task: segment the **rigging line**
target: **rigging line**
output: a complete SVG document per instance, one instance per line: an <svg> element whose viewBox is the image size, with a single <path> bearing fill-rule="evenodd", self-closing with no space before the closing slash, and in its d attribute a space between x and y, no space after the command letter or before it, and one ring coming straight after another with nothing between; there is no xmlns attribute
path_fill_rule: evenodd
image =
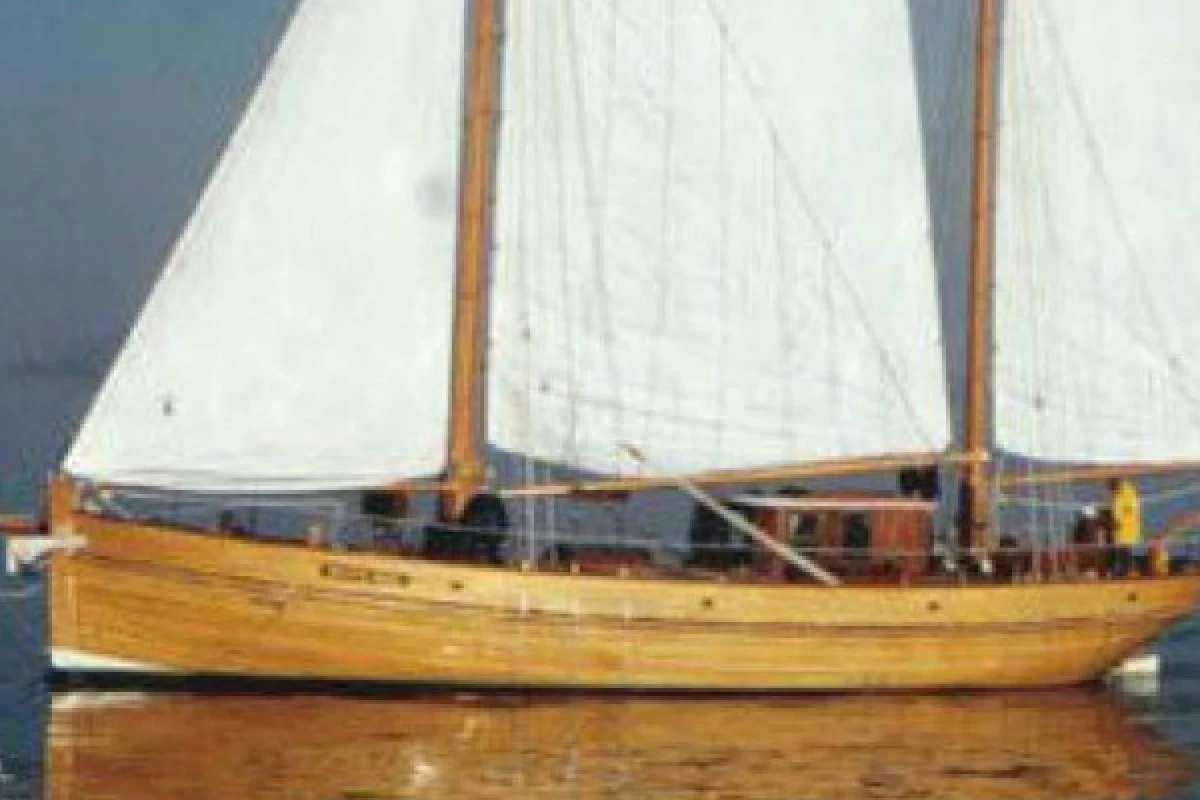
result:
<svg viewBox="0 0 1200 800"><path fill-rule="evenodd" d="M780 187L778 154L771 152L771 230L777 265L777 274L781 276L781 283L785 282L790 269L786 239L783 208L780 199ZM798 332L785 323L790 319L787 293L781 290L775 292L775 320L783 338L782 344L785 354L790 358L798 348L797 341ZM798 418L795 397L787 370L776 370L777 392L782 398L785 419L793 420ZM787 444L793 448L798 444L796 433L791 431Z"/></svg>
<svg viewBox="0 0 1200 800"><path fill-rule="evenodd" d="M559 78L558 62L567 58L561 51L561 36L546 34L553 49L551 53L552 67L550 74L535 76L551 88L550 127L555 159L554 179L559 206L557 216L557 241L559 261L560 297L564 310L561 329L566 340L568 366L564 376L569 401L566 405L565 446L568 459L579 452L578 404L573 402L580 394L577 365L579 354L576 328L569 321L576 316L572 305L574 298L566 267L571 263L570 234L566 211L568 194L567 187L563 122L564 114L562 93ZM556 19L561 7L555 5L550 8Z"/></svg>
<svg viewBox="0 0 1200 800"><path fill-rule="evenodd" d="M662 187L660 191L660 231L657 294L651 332L655 343L663 339L667 330L667 313L668 303L666 288L669 274L673 270L670 232L673 224L672 186L674 153L674 116L669 111L675 88L676 37L674 7L674 0L667 0L667 9L665 30L666 68L663 105L662 178ZM657 396L661 374L661 359L654 359L647 383L650 396ZM651 408L647 407L643 413L642 441L650 440Z"/></svg>
<svg viewBox="0 0 1200 800"><path fill-rule="evenodd" d="M614 329L611 316L611 296L605 274L606 248L602 230L606 199L598 195L592 157L591 138L588 134L584 94L580 72L580 51L573 3L564 3L566 14L566 35L569 48L568 70L574 103L576 136L581 153L585 200L591 223L589 242L592 252L592 264L593 282L597 295L594 309L601 328L601 335L605 341L604 356L609 378L609 386L614 395L615 411L614 427L618 430L622 429L623 413L622 391L617 369Z"/></svg>
<svg viewBox="0 0 1200 800"><path fill-rule="evenodd" d="M718 49L718 132L717 184L718 236L717 283L721 297L728 298L731 291L728 264L729 236L729 216L728 197L729 193L728 116L728 89L729 79L728 52L726 46ZM731 336L727 315L723 313L718 316L718 352L715 367L717 374L716 420L714 442L714 458L719 459L726 433L725 414L726 397L724 376Z"/></svg>
<svg viewBox="0 0 1200 800"><path fill-rule="evenodd" d="M999 406L998 398L1007 397L1025 413L1020 415L1024 420L1030 442L1040 442L1039 409L1044 407L1044 355L1043 342L1046 338L1043 327L1048 296L1038 270L1039 260L1034 257L1033 233L1037 216L1031 209L1039 203L1048 206L1045 186L1034 179L1040 172L1035 166L1025 170L1011 170L1013 184L1021 183L1021 177L1026 178L1022 192L1012 192L1038 198L1034 203L1020 204L1018 211L1023 212L1021 224L1017 226L1015 250L1023 256L1017 260L1029 277L1024 281L1001 281L1002 286L1027 287L1026 293L1015 305L1006 294L1000 293L993 316L1000 317L1000 306L1011 309L1008 313L1027 321L1031 350L1020 373L1019 385L1027 387L1028 393L1007 392L1003 375L1014 372L1005 360L997 358L992 388L993 406ZM1006 90L1001 102L1015 109L1030 105L1015 97L1024 91L1032 94L1033 84L1026 75L1024 82L1014 78L1006 82ZM1009 53L1017 53L1019 44L1027 44L1033 37L1015 35L1006 39L1005 46ZM1040 163L1042 154L1034 146L1020 149L1027 163ZM1017 414L997 414L996 427L1003 428L1008 421L1017 419ZM1018 127L1014 125L1008 140L1016 140ZM1041 218L1050 218L1049 209L1043 208ZM1027 140L1037 143L1036 137L1025 136ZM1012 70L1013 76L1018 76L1018 70ZM1023 469L1030 469L1027 462Z"/></svg>
<svg viewBox="0 0 1200 800"><path fill-rule="evenodd" d="M1072 66L1065 53L1056 20L1048 5L1036 5L1037 10L1045 14L1045 25L1052 52L1065 77L1065 86L1070 106L1083 130L1085 148L1092 166L1104 189L1103 196L1130 269L1135 272L1140 271L1140 260L1134 247L1125 219L1117 202L1117 194L1105 166L1102 149L1084 104ZM1147 316L1159 335L1159 342L1142 342L1151 352L1168 347L1167 360L1169 365L1187 373L1186 361L1179 356L1179 348L1173 343L1160 311L1145 281L1134 281L1138 298L1147 310ZM1191 391L1189 381L1178 381L1178 390L1192 402L1193 418L1200 422L1200 396Z"/></svg>
<svg viewBox="0 0 1200 800"><path fill-rule="evenodd" d="M915 431L926 442L933 442L936 438L926 426L901 376L899 366L895 364L880 332L873 326L862 297L849 277L848 271L838 255L834 238L803 186L799 168L784 146L783 138L778 126L766 107L753 79L749 65L734 41L726 21L717 7L719 0L705 0L705 5L723 42L730 52L732 62L749 92L755 108L766 127L773 149L780 154L788 184L794 193L806 218L816 233L819 246L836 269L833 270L857 311L862 327L875 347L885 374L909 417Z"/></svg>
<svg viewBox="0 0 1200 800"><path fill-rule="evenodd" d="M792 275L799 275L798 251L787 251L787 225L782 197L785 191L781 185L779 155L775 150L770 155L770 200L772 204L772 221L775 256L778 260L779 290L775 292L775 320L784 339L781 343L789 360L794 359L800 348L800 331L793 326L785 324L791 319L791 303L793 299L782 287L790 283ZM799 399L788 369L775 369L785 420L799 420L808 399ZM798 426L792 426L791 431L786 432L787 444L798 449L803 440Z"/></svg>
<svg viewBox="0 0 1200 800"><path fill-rule="evenodd" d="M1051 500L1027 494L998 493L999 502L1014 505L1039 506L1045 507L1077 510L1088 505L1093 505L1095 501ZM1143 492L1140 496L1144 506L1161 504L1187 497L1200 494L1200 481L1182 486L1157 492ZM1071 496L1069 489L1059 488L1054 494L1064 497Z"/></svg>
<svg viewBox="0 0 1200 800"><path fill-rule="evenodd" d="M615 135L615 129L613 108L615 104L617 57L616 49L618 25L616 7L618 0L613 0L609 7L605 56L606 60L606 93L604 105L605 111L601 152L602 160L601 169L604 179L603 195L606 199L609 195L612 172L611 165Z"/></svg>
<svg viewBox="0 0 1200 800"><path fill-rule="evenodd" d="M538 481L538 464L528 453L534 392L532 320L533 306L529 275L529 224L526 216L530 203L529 181L519 179L512 213L516 227L515 251L512 265L518 287L521 357L524 362L521 409L513 403L512 413L519 417L524 430L522 438L526 443L521 461L522 477L527 485ZM514 102L524 106L523 113L518 113L515 119L526 119L529 114L536 114L537 105L531 102L531 73L536 77L537 64L536 51L530 64L529 51L525 45L529 36L536 42L539 32L535 26L535 12L526 5L512 12L524 17L512 20L509 26L507 58L515 90L508 92ZM532 563L537 561L537 498L528 498L521 501L521 512L524 519L526 556ZM531 137L518 135L507 137L518 147L513 159L518 174L524 176L531 174ZM503 115L501 121L511 125L514 117Z"/></svg>
<svg viewBox="0 0 1200 800"><path fill-rule="evenodd" d="M1039 423L1054 415L1060 419L1065 415L1097 420L1106 414L1104 410L1091 407L1096 397L1087 392L1073 401L1077 406L1067 410L1055 404L1061 395L1050 394L1065 376L1076 386L1084 385L1081 378L1092 372L1101 372L1098 362L1110 358L1108 351L1096 352L1069 327L1053 324L1057 308L1050 287L1056 276L1055 261L1062 256L1062 238L1056 228L1053 187L1047 179L1049 160L1038 132L1037 109L1042 101L1037 94L1042 81L1031 70L1014 68L1012 72L1022 80L1010 80L1010 115L1025 123L1020 142L1016 134L1020 127L1014 124L1010 140L1021 145L1014 156L1021 155L1028 166L1024 171L1013 170L1014 195L1024 195L1034 200L1019 209L1024 212L1016 235L1018 260L1028 276L1028 281L1009 281L1010 285L1026 284L1030 290L1024 298L1004 297L1007 319L1029 319L1030 340L1026 350L1023 383L1029 396L1015 397L1013 392L1004 393L1012 403L1027 412L1029 442L1045 442ZM1021 18L1022 30L1010 40L1011 50L1015 53L1020 42L1023 62L1037 64L1038 47L1037 26L1028 18ZM1056 435L1056 450L1067 446L1070 438L1064 426L1048 426ZM1095 296L1098 284L1091 282L1080 290ZM1047 371L1052 363L1070 364L1056 372ZM1046 255L1039 252L1039 241L1046 240ZM1034 469L1032 462L1024 462L1025 470ZM1076 351L1074 359L1066 357L1071 350ZM1036 111L1021 115L1021 108ZM1103 301L1092 299L1099 308ZM1089 330L1094 341L1097 331Z"/></svg>
<svg viewBox="0 0 1200 800"><path fill-rule="evenodd" d="M996 492L996 504L1002 505L1026 507L1036 509L1056 510L1064 512L1077 511L1092 503L1084 501L1049 499L1030 495L1012 494L1001 492Z"/></svg>
<svg viewBox="0 0 1200 800"><path fill-rule="evenodd" d="M1017 419L1024 420L1024 435L1030 443L1042 441L1038 423L1046 410L1045 348L1050 346L1065 347L1060 328L1047 337L1043 324L1051 315L1052 306L1039 267L1046 261L1037 257L1038 220L1046 226L1041 235L1048 238L1051 254L1057 252L1055 230L1045 222L1054 220L1052 197L1046 182L1037 180L1045 171L1039 137L1021 129L1021 123L1033 117L1033 113L1023 114L1017 111L1037 107L1036 83L1020 65L1034 60L1031 51L1036 52L1034 29L1027 18L1014 16L1006 43L1010 77L1005 81L1003 122L1011 131L1001 140L1011 143L1021 140L1011 159L1017 164L1007 171L1014 206L1020 219L1011 235L1015 257L1010 273L1021 273L1024 281L1014 276L1000 283L1001 290L997 298L996 318L1021 320L1029 332L1025 358L998 358L993 392L998 406L1001 398L1012 404L1017 413L998 413L1000 427L1012 427ZM1013 296L1020 285L1029 289L1023 297L1012 297L1005 289L1010 287ZM1031 197L1032 203L1016 203L1016 197ZM1000 347L1000 353L1003 357L1010 348ZM1007 389L1009 383L1015 384L1019 391ZM1021 468L1027 471L1032 466L1025 462ZM1087 409L1079 408L1076 413L1087 414ZM1011 344L1011 336L1001 340Z"/></svg>

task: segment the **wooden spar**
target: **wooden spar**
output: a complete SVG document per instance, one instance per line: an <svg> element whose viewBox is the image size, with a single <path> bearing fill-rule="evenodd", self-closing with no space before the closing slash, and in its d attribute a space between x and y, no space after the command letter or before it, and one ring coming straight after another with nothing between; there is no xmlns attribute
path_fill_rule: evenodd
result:
<svg viewBox="0 0 1200 800"><path fill-rule="evenodd" d="M441 514L444 519L455 521L485 480L481 441L485 417L483 384L487 310L487 279L490 256L493 208L492 201L495 167L495 139L499 85L501 0L470 0L467 17L466 78L464 82L462 156L458 216L457 270L454 321L447 468L447 491L442 495Z"/></svg>
<svg viewBox="0 0 1200 800"><path fill-rule="evenodd" d="M709 494L685 477L667 475L663 478L673 484L735 528L744 533L766 549L826 586L840 586L842 581L784 544L778 542L741 516L732 512ZM634 446L627 444L621 448L640 463L650 467L644 454Z"/></svg>
<svg viewBox="0 0 1200 800"><path fill-rule="evenodd" d="M889 472L911 467L929 466L937 464L966 464L978 456L963 454L925 453L921 454L884 456L834 460L779 467L708 472L683 476L691 483L702 486L730 485L760 483L774 483L791 480ZM505 497L564 496L575 494L632 492L675 486L675 481L662 476L636 476L567 483L539 484L502 490L497 493Z"/></svg>
<svg viewBox="0 0 1200 800"><path fill-rule="evenodd" d="M1002 489L1046 485L1103 481L1112 478L1174 474L1183 472L1200 470L1200 462L1179 461L1181 462L1133 463L1075 467L1053 470L1046 470L1023 472L1011 472L995 476L993 482L996 487Z"/></svg>
<svg viewBox="0 0 1200 800"><path fill-rule="evenodd" d="M968 303L967 411L965 449L968 453L983 454L990 451L990 408L991 338L994 214L994 97L997 48L995 0L979 0L976 45L973 151L971 263ZM965 545L973 549L985 548L989 545L991 496L990 467L987 458L975 458L966 467L967 502L966 517Z"/></svg>

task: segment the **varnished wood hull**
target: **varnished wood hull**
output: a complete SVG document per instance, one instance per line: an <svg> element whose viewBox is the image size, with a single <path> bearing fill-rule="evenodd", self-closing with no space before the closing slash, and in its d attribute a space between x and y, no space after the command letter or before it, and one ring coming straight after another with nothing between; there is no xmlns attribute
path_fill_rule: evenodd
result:
<svg viewBox="0 0 1200 800"><path fill-rule="evenodd" d="M1107 582L955 587L869 587L761 586L529 573L508 569L442 564L379 554L337 553L298 546L213 536L77 516L74 528L88 543L78 554L56 554L52 562L52 646L60 668L114 667L188 674L534 687L727 690L870 690L1041 687L1081 683L1096 677L1191 612L1200 594L1200 576Z"/></svg>

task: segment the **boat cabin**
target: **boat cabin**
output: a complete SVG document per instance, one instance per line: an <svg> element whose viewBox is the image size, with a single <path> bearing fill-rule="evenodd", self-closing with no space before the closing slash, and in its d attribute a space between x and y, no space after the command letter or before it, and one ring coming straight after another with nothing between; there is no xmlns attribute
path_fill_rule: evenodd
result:
<svg viewBox="0 0 1200 800"><path fill-rule="evenodd" d="M744 494L729 498L724 504L779 542L790 547L827 570L846 579L910 579L927 574L931 558L936 501L878 492L816 494ZM805 580L796 568L752 541L710 510L698 506L692 519L690 567L748 572L761 581L778 582Z"/></svg>

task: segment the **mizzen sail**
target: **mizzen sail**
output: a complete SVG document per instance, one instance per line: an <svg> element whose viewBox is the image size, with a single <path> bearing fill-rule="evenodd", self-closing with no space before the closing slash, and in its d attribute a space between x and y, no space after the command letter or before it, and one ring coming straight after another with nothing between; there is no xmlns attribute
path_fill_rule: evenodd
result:
<svg viewBox="0 0 1200 800"><path fill-rule="evenodd" d="M794 0L576 3L515 0L509 3L490 358L491 439L505 449L608 474L633 471L617 445L634 442L660 467L684 471L787 464L851 456L939 451L950 437L908 10L905 0L858 3Z"/></svg>
<svg viewBox="0 0 1200 800"><path fill-rule="evenodd" d="M995 434L998 447L1030 457L1094 463L1118 463L1200 458L1200 272L1195 261L1200 250L1200 208L1192 188L1200 183L1200 71L1192 34L1200 24L1200 6L1190 0L1156 0L1137 4L1114 0L1008 0L1006 8L997 170Z"/></svg>
<svg viewBox="0 0 1200 800"><path fill-rule="evenodd" d="M68 473L95 480L203 490L280 490L366 486L438 471L444 460L462 73L463 3L423 0L303 0L296 14L66 460Z"/></svg>

